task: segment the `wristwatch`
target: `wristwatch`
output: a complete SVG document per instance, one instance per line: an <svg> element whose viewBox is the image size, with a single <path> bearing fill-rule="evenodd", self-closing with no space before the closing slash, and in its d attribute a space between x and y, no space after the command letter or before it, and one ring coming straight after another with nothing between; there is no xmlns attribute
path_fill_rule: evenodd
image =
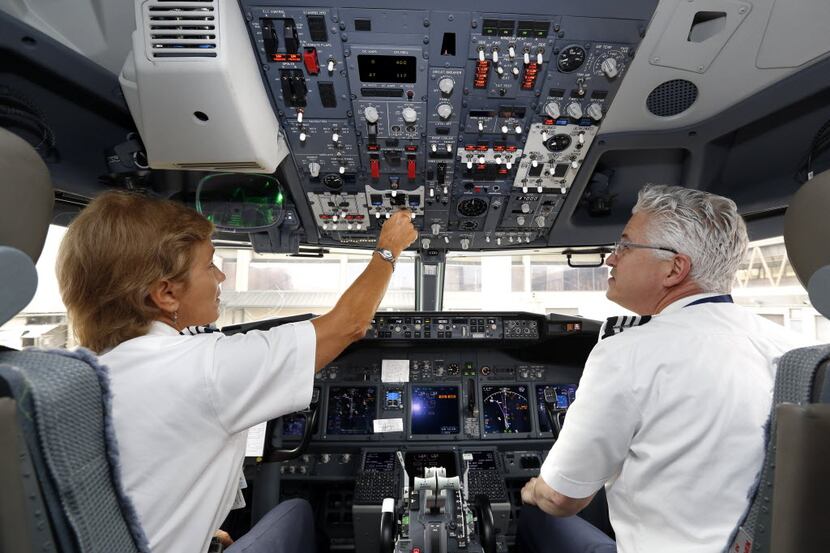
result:
<svg viewBox="0 0 830 553"><path fill-rule="evenodd" d="M376 253L384 260L390 263L394 272L395 267L396 259L391 251L387 249L378 248L373 251Z"/></svg>

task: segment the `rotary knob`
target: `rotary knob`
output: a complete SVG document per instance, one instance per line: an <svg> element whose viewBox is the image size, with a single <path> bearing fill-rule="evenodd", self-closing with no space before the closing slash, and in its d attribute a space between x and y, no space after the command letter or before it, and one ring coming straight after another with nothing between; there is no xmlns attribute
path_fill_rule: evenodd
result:
<svg viewBox="0 0 830 553"><path fill-rule="evenodd" d="M470 246L470 240L467 238L462 238L460 241L461 248L464 250L468 250Z"/></svg>
<svg viewBox="0 0 830 553"><path fill-rule="evenodd" d="M525 214L530 212L530 206L528 203L524 203L522 204L521 205L521 212Z"/></svg>
<svg viewBox="0 0 830 553"><path fill-rule="evenodd" d="M617 60L613 57L609 57L603 61L601 65L601 69L606 76L610 79L614 79L618 75L619 71Z"/></svg>
<svg viewBox="0 0 830 553"><path fill-rule="evenodd" d="M437 111L438 115L441 119L446 120L452 115L453 110L451 104L438 104Z"/></svg>
<svg viewBox="0 0 830 553"><path fill-rule="evenodd" d="M588 116L592 118L594 121L598 121L602 119L603 115L602 106L598 103L591 103L588 107L586 111Z"/></svg>
<svg viewBox="0 0 830 553"><path fill-rule="evenodd" d="M517 216L516 221L518 226L524 226L525 222L525 217L520 215L521 216Z"/></svg>
<svg viewBox="0 0 830 553"><path fill-rule="evenodd" d="M430 248L431 240L428 238L422 238L421 243L422 249L426 250Z"/></svg>
<svg viewBox="0 0 830 553"><path fill-rule="evenodd" d="M535 218L536 225L540 228L542 228L546 225L545 217L541 215L540 215Z"/></svg>
<svg viewBox="0 0 830 553"><path fill-rule="evenodd" d="M440 224L438 223L433 223L431 226L431 230L433 235L438 235L440 232Z"/></svg>
<svg viewBox="0 0 830 553"><path fill-rule="evenodd" d="M441 93L448 96L452 93L454 86L454 82L451 78L447 77L442 77L438 83L438 87Z"/></svg>
<svg viewBox="0 0 830 553"><path fill-rule="evenodd" d="M567 114L571 117L575 119L579 119L583 116L583 112L580 104L576 102L571 102L567 107Z"/></svg>
<svg viewBox="0 0 830 553"><path fill-rule="evenodd" d="M319 163L315 162L311 162L308 167L309 171L311 177L316 178L319 174L321 167Z"/></svg>
<svg viewBox="0 0 830 553"><path fill-rule="evenodd" d="M547 115L552 118L555 119L559 118L561 114L560 108L558 103L554 102L549 102L544 106L544 110Z"/></svg>
<svg viewBox="0 0 830 553"><path fill-rule="evenodd" d="M402 111L402 117L405 122L409 124L414 123L417 119L417 112L413 108L409 107L405 107Z"/></svg>
<svg viewBox="0 0 830 553"><path fill-rule="evenodd" d="M373 106L365 107L364 114L365 118L371 125L377 122L379 118L379 114L377 109Z"/></svg>

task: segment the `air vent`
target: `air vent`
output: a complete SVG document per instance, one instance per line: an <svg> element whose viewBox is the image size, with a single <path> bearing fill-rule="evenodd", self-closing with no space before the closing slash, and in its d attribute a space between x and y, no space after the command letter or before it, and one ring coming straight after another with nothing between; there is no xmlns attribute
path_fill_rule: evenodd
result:
<svg viewBox="0 0 830 553"><path fill-rule="evenodd" d="M168 58L193 58L206 57L213 58L218 55L219 42L218 37L219 27L218 0L154 0L147 3L144 8L145 24L144 28L150 55L153 59Z"/></svg>
<svg viewBox="0 0 830 553"><path fill-rule="evenodd" d="M660 117L667 117L679 114L686 110L696 101L698 94L698 89L696 85L689 81L681 79L677 79L663 83L652 90L647 99L647 108L653 114Z"/></svg>
<svg viewBox="0 0 830 553"><path fill-rule="evenodd" d="M177 163L176 166L182 169L189 170L229 171L234 170L260 170L264 171L265 169L260 164L255 161L241 161L237 162L216 162L212 163L208 162L200 163Z"/></svg>

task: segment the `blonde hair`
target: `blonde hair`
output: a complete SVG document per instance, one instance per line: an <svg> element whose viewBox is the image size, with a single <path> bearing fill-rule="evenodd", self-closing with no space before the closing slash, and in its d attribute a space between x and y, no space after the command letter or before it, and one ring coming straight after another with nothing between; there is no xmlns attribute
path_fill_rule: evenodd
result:
<svg viewBox="0 0 830 553"><path fill-rule="evenodd" d="M97 352L102 352L132 338L145 334L151 323L163 314L149 297L151 285L163 279L186 283L197 245L211 237L214 228L212 223L196 212L179 203L123 192L105 192L92 201L69 226L60 248L56 266L60 291L76 336L81 345Z"/></svg>

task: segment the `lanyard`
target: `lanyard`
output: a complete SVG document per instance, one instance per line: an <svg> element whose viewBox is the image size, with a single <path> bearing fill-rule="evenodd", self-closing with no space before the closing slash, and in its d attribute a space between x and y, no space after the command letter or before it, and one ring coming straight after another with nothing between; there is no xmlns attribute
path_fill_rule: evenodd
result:
<svg viewBox="0 0 830 553"><path fill-rule="evenodd" d="M704 298L699 299L688 304L683 307L689 307L695 305L707 303L734 303L731 295L727 294L726 295L722 295Z"/></svg>

